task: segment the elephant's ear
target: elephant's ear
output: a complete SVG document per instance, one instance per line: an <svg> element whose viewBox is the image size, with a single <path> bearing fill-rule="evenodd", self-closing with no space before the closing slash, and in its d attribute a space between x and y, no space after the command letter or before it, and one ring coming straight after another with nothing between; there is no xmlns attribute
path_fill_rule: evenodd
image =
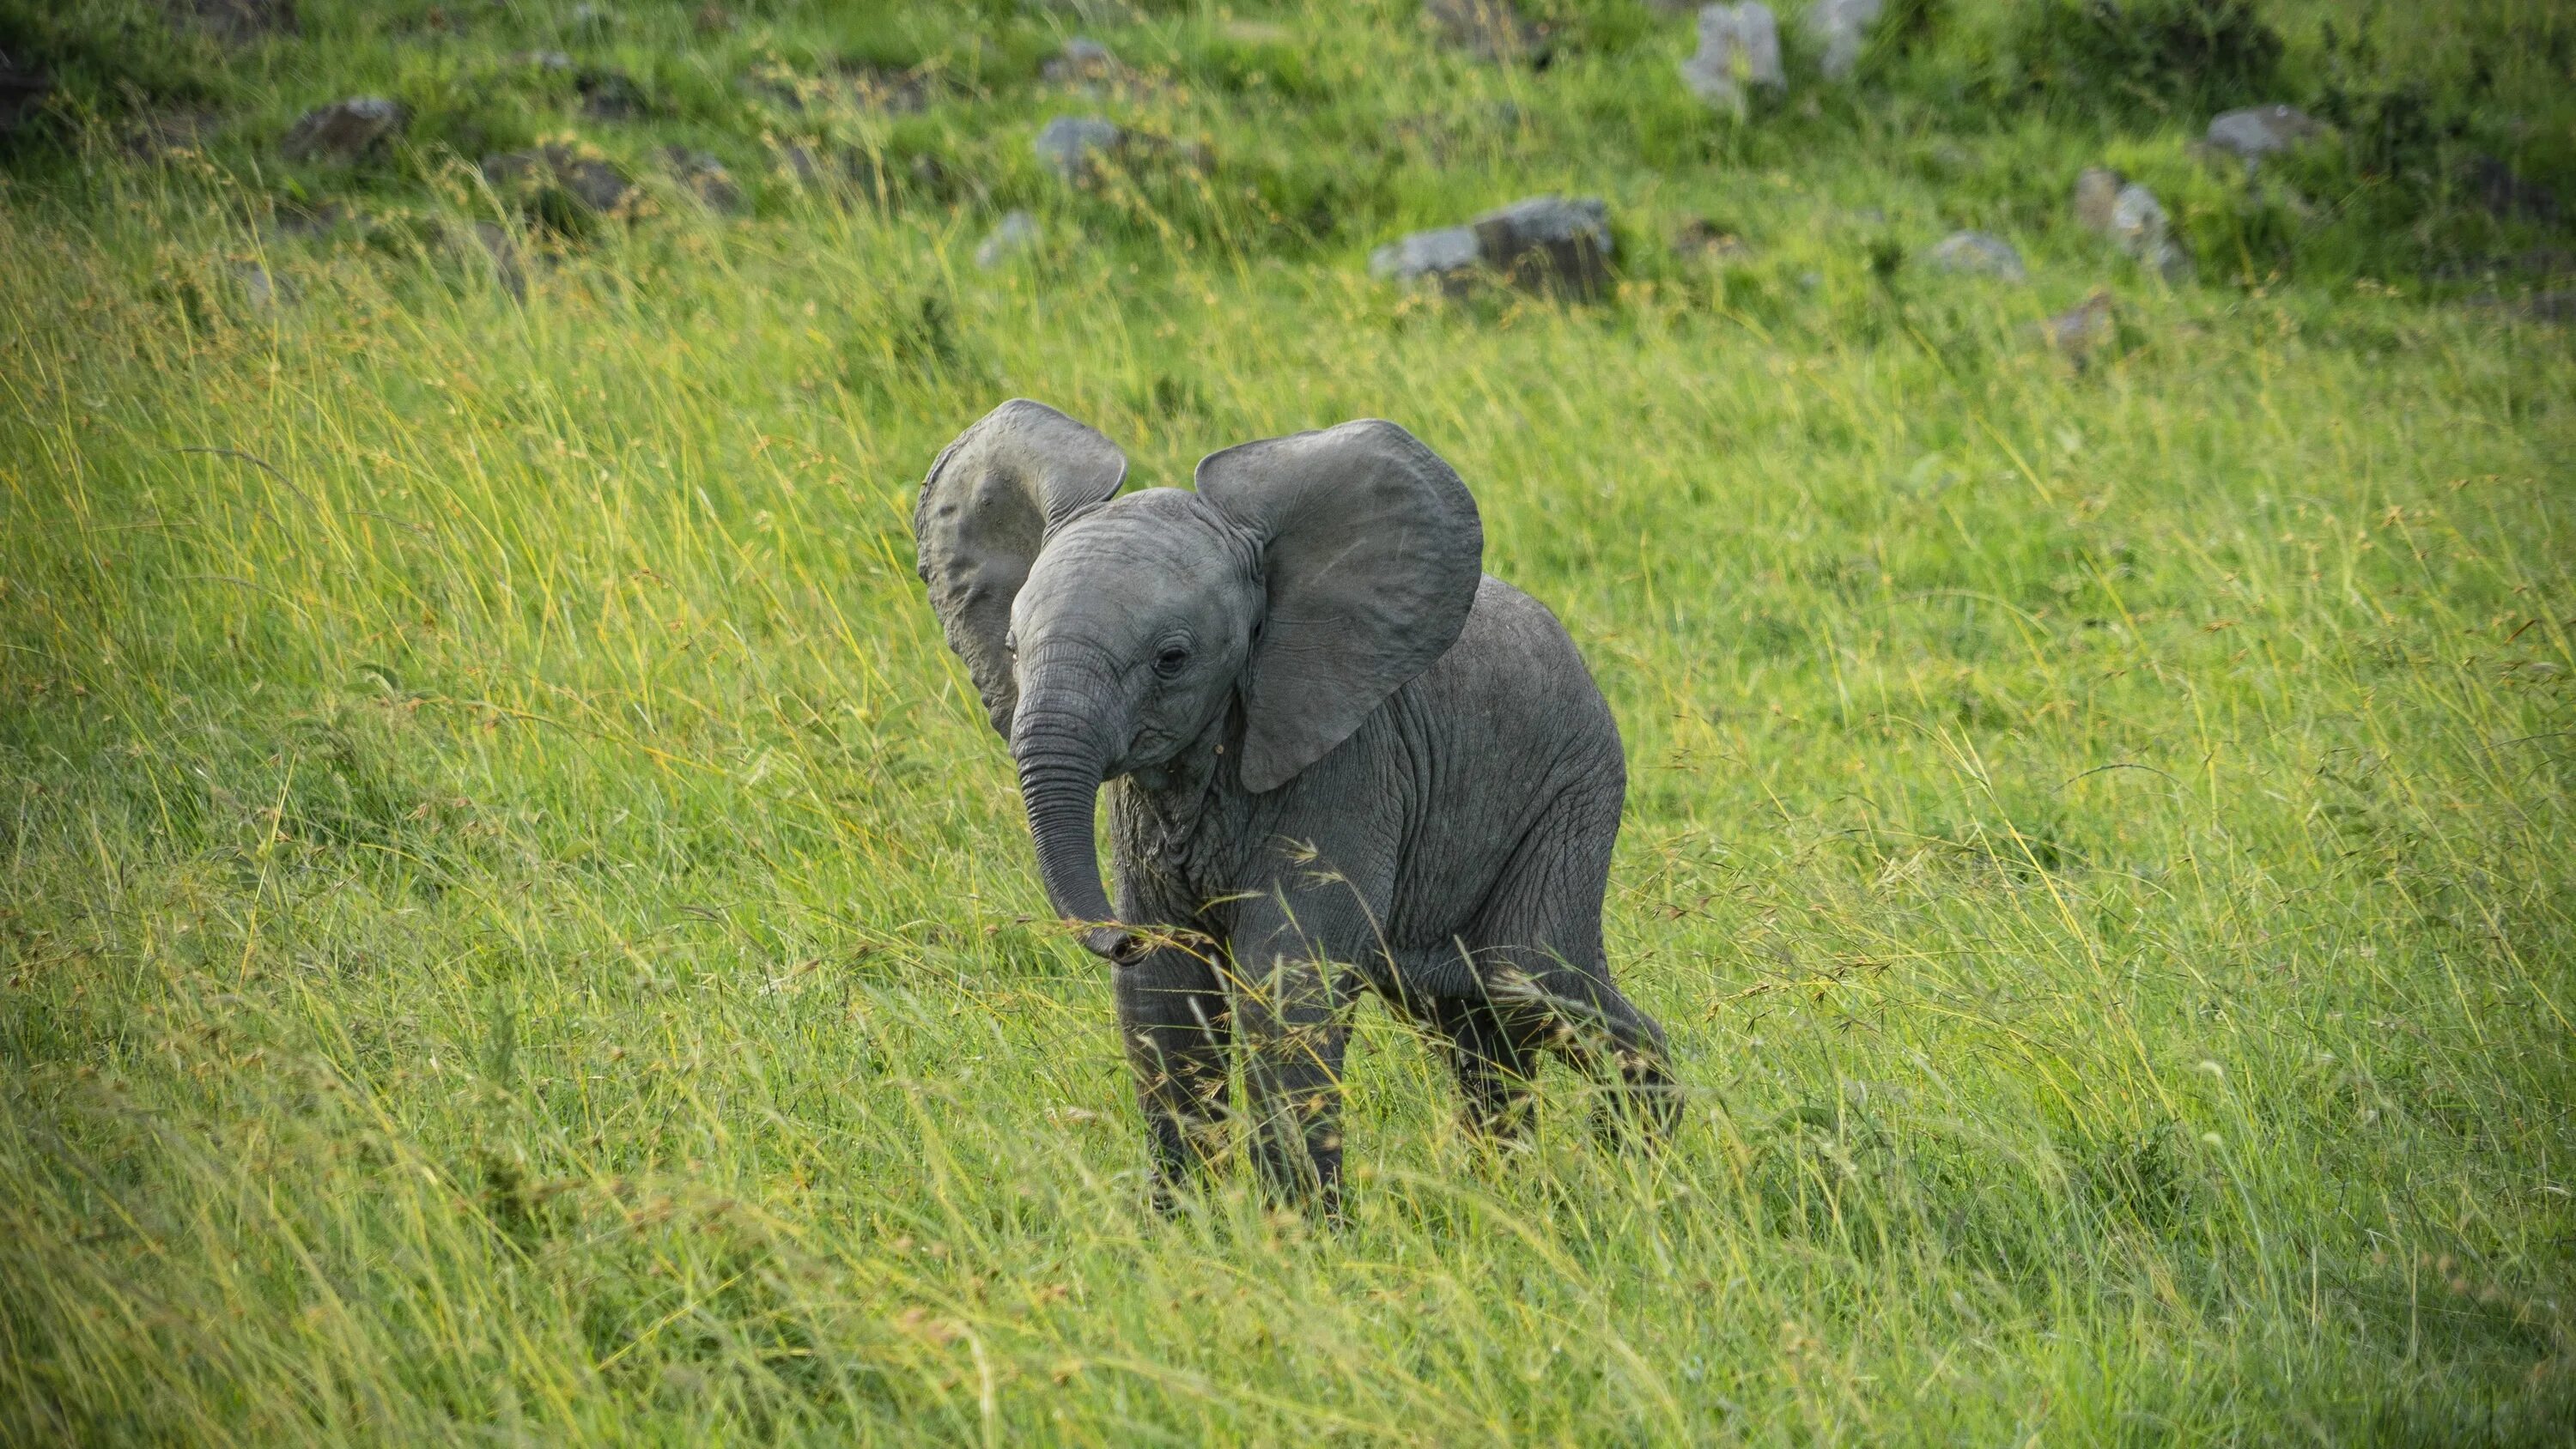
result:
<svg viewBox="0 0 2576 1449"><path fill-rule="evenodd" d="M996 729L1008 737L1017 703L1011 663L1004 646L1014 600L1049 532L1114 495L1125 477L1126 456L1107 436L1043 404L1023 399L1006 402L959 435L936 459L921 489L914 520L920 573L952 649L964 663Z"/></svg>
<svg viewBox="0 0 2576 1449"><path fill-rule="evenodd" d="M1363 419L1321 431L1245 444L1209 455L1195 470L1199 493L1255 538L1263 559L1268 610L1242 686L1247 731L1240 768L1245 786L1258 793L1283 784L1350 736L1382 701L1437 660L1456 640L1471 610L1481 577L1482 527L1474 500L1456 473L1424 444L1393 422Z"/></svg>

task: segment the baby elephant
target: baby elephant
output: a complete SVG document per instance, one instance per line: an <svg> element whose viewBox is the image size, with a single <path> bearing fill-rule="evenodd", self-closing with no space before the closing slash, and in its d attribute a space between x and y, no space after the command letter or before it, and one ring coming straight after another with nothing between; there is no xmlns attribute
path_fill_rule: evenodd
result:
<svg viewBox="0 0 2576 1449"><path fill-rule="evenodd" d="M964 431L931 466L915 512L919 567L933 606L1014 758L1046 893L1113 969L1116 1005L1150 1132L1160 1202L1224 1135L1228 1043L1241 1040L1253 1152L1274 1193L1338 1206L1340 1078L1354 989L1371 987L1445 1045L1478 1132L1515 1132L1542 1048L1616 1075L1621 1113L1652 1132L1667 1126L1675 1107L1662 1029L1613 987L1604 958L1600 912L1626 784L1616 723L1564 629L1540 603L1481 572L1482 532L1475 502L1454 470L1400 426L1374 419L1228 448L1197 465L1194 491L1156 487L1117 497L1127 460L1104 435L1037 402L1012 400ZM1104 896L1094 846L1094 804L1108 786L1117 907Z"/></svg>

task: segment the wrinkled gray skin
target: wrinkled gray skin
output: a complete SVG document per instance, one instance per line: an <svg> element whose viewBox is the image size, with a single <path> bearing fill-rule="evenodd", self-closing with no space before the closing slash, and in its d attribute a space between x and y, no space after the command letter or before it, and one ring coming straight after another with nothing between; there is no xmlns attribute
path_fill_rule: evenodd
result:
<svg viewBox="0 0 2576 1449"><path fill-rule="evenodd" d="M1616 725L1568 636L1544 606L1481 571L1481 524L1463 482L1430 450L1395 424L1372 420L1224 450L1199 464L1195 492L1157 488L1116 497L1126 460L1110 440L1050 408L1008 402L959 437L931 468L915 515L922 571L936 612L1012 751L1049 900L1113 966L1118 1017L1150 1127L1159 1199L1188 1177L1223 1133L1229 1046L1242 1046L1255 1161L1280 1196L1338 1206L1340 1080L1353 996L1371 988L1445 1044L1476 1131L1517 1133L1538 1052L1552 1049L1617 1078L1626 1117L1658 1132L1674 1111L1663 1033L1609 981L1599 919L1626 784ZM1094 844L1094 803L1107 785L1116 904L1102 890Z"/></svg>

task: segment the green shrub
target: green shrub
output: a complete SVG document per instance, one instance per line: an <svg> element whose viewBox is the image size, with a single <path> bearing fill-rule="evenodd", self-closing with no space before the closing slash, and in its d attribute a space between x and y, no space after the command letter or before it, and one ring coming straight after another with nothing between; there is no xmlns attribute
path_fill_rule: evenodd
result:
<svg viewBox="0 0 2576 1449"><path fill-rule="evenodd" d="M2250 0L2044 0L2026 10L2012 39L2009 56L2018 69L2015 86L2026 96L2052 105L2134 116L2200 115L2265 99L2275 90L2286 45L2281 34L2257 14Z"/></svg>

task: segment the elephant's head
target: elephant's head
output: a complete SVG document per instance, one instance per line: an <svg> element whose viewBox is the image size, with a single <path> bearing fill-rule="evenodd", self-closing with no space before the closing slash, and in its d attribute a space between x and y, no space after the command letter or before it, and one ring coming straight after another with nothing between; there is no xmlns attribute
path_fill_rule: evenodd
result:
<svg viewBox="0 0 2576 1449"><path fill-rule="evenodd" d="M1350 736L1381 702L1447 651L1464 625L1481 576L1481 527L1473 499L1453 470L1403 428L1375 419L1222 450L1197 465L1195 492L1160 487L1114 498L1127 470L1123 453L1102 434L1036 402L1013 400L969 428L932 465L915 512L919 567L937 615L1015 759L1045 887L1059 914L1090 925L1084 944L1101 955L1124 960L1142 945L1111 919L1092 839L1096 793L1102 781L1163 763L1206 733L1234 698L1243 705L1239 780L1253 793L1277 789Z"/></svg>

